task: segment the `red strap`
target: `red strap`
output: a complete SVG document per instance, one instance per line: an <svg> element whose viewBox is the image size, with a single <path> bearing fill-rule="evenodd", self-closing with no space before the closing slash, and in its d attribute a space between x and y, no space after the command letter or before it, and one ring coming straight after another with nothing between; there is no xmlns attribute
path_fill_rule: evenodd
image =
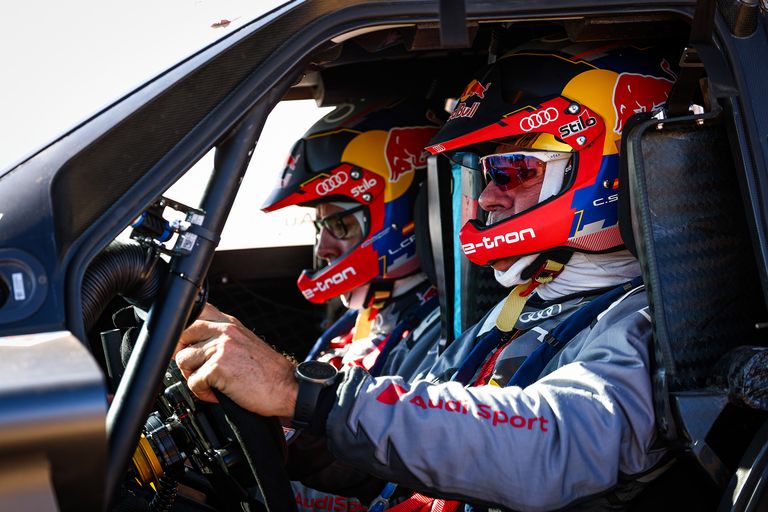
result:
<svg viewBox="0 0 768 512"><path fill-rule="evenodd" d="M472 384L472 386L482 386L487 384L493 374L498 357L509 344L521 334L521 331L515 331L508 341L499 346L482 367L476 380Z"/></svg>
<svg viewBox="0 0 768 512"><path fill-rule="evenodd" d="M329 343L329 349L335 349L342 348L352 342L353 334L352 330L347 333L339 336L333 339Z"/></svg>
<svg viewBox="0 0 768 512"><path fill-rule="evenodd" d="M387 512L429 512L432 502L436 500L418 493L414 493L402 502L387 509Z"/></svg>
<svg viewBox="0 0 768 512"><path fill-rule="evenodd" d="M462 504L457 501L450 501L428 497L418 493L414 493L402 502L387 509L387 512L456 512Z"/></svg>

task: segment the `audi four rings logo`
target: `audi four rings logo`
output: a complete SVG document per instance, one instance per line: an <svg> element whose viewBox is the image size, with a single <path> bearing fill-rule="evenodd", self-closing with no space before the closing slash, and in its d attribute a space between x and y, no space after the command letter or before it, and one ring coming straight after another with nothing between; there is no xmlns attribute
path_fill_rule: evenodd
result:
<svg viewBox="0 0 768 512"><path fill-rule="evenodd" d="M326 195L335 190L344 184L350 179L347 173L339 173L331 176L322 181L317 184L315 190L318 195L322 196Z"/></svg>
<svg viewBox="0 0 768 512"><path fill-rule="evenodd" d="M520 121L520 129L525 132L529 132L557 120L559 116L559 112L553 107L550 107L536 112L531 115L524 118Z"/></svg>

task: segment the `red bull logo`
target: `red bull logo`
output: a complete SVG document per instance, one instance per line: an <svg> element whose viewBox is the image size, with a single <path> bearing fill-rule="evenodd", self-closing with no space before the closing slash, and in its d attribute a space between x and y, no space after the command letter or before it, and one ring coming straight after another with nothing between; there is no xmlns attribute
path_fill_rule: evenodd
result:
<svg viewBox="0 0 768 512"><path fill-rule="evenodd" d="M486 93L491 86L491 82L488 82L485 86L476 80L473 79L466 87L459 98L459 102L466 102L470 98L474 96L478 97L480 99L484 99Z"/></svg>
<svg viewBox="0 0 768 512"><path fill-rule="evenodd" d="M289 169L294 170L296 169L296 166L301 157L301 153L295 156L291 154L288 158L286 165Z"/></svg>
<svg viewBox="0 0 768 512"><path fill-rule="evenodd" d="M437 127L426 126L424 127L412 127L394 128L389 131L385 147L385 154L390 173L389 181L393 183L398 181L405 174L426 166L428 154L423 150L436 131Z"/></svg>
<svg viewBox="0 0 768 512"><path fill-rule="evenodd" d="M615 84L612 98L616 117L616 122L614 128L614 133L621 133L627 119L633 114L643 112L649 112L662 106L666 103L673 82L669 79L633 73L620 73Z"/></svg>

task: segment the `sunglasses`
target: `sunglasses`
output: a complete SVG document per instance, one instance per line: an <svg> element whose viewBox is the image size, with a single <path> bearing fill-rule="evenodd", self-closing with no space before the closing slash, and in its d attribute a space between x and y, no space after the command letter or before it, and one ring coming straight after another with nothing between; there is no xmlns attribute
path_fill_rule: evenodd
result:
<svg viewBox="0 0 768 512"><path fill-rule="evenodd" d="M570 159L572 154L565 152L555 152L543 151L541 152L523 152L494 154L481 157L479 161L486 183L493 182L501 191L508 191L531 182L544 175L548 162L558 160Z"/></svg>
<svg viewBox="0 0 768 512"><path fill-rule="evenodd" d="M322 230L326 230L335 238L339 240L344 240L348 238L349 234L349 224L344 220L355 213L364 209L365 205L360 205L347 210L341 211L327 216L321 219L314 219L314 223L317 235L321 233Z"/></svg>

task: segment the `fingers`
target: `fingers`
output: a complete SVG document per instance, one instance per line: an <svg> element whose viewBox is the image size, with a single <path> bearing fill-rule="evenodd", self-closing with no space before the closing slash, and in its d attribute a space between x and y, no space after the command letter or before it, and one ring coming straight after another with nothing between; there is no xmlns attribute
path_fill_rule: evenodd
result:
<svg viewBox="0 0 768 512"><path fill-rule="evenodd" d="M214 322L231 323L235 325L242 326L242 324L236 317L223 313L214 306L207 302L197 319L204 320Z"/></svg>
<svg viewBox="0 0 768 512"><path fill-rule="evenodd" d="M184 376L188 378L206 362L209 356L206 349L207 343L199 343L197 344L187 346L176 353L174 357L177 365Z"/></svg>
<svg viewBox="0 0 768 512"><path fill-rule="evenodd" d="M204 401L211 402L219 402L212 390L214 387L223 391L214 374L215 363L208 360L194 372L187 377L187 384L191 391L199 398Z"/></svg>

